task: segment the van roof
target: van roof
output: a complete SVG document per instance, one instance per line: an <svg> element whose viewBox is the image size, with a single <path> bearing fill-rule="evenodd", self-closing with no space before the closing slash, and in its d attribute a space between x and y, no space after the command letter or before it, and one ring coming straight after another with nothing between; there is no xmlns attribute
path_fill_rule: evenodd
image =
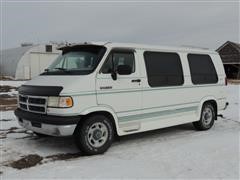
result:
<svg viewBox="0 0 240 180"><path fill-rule="evenodd" d="M83 43L77 43L65 45L61 47L60 47L57 49L64 50L65 48L69 48L84 45L91 45L104 46L108 48L129 48L136 49L155 50L162 50L167 51L182 52L186 52L201 53L214 54L218 54L216 51L205 48L194 47L186 46L175 47L173 46L163 46L151 45L143 44L127 43L123 43L105 42L85 42Z"/></svg>

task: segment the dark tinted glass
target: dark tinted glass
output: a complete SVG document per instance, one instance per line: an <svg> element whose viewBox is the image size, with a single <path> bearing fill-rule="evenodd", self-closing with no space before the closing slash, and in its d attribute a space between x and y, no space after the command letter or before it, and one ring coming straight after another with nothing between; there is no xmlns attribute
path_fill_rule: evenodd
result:
<svg viewBox="0 0 240 180"><path fill-rule="evenodd" d="M218 81L218 77L213 63L210 56L208 55L190 54L188 54L188 60L190 68L191 77L193 84L206 84L217 83Z"/></svg>
<svg viewBox="0 0 240 180"><path fill-rule="evenodd" d="M134 52L112 52L108 57L108 58L104 64L101 71L105 74L113 72L112 71L112 69L116 70L118 65L127 65L131 67L132 69L132 74L135 70L135 69ZM114 64L113 66L112 61ZM113 57L113 60L112 59Z"/></svg>
<svg viewBox="0 0 240 180"><path fill-rule="evenodd" d="M168 86L173 86L182 85L184 82L183 76L183 72L181 62L179 55L175 53L157 52L145 52L144 55L148 79L148 82L151 87Z"/></svg>

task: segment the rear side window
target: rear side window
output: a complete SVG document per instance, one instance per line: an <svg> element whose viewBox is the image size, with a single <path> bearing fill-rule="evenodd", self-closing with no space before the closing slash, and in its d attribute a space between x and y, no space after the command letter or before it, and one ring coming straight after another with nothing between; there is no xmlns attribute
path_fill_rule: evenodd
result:
<svg viewBox="0 0 240 180"><path fill-rule="evenodd" d="M192 82L194 84L213 84L218 82L218 78L214 65L210 56L209 55L193 54L188 54L188 59L190 70Z"/></svg>
<svg viewBox="0 0 240 180"><path fill-rule="evenodd" d="M183 72L180 58L178 54L177 53L157 52L153 52L148 51L144 52L144 57L146 68L148 78L148 82L151 87L172 86L182 85L184 83Z"/></svg>

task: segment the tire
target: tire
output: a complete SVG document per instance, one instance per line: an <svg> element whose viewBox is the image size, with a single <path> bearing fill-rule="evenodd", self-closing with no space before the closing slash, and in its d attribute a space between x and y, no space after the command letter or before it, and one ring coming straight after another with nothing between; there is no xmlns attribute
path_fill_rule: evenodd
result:
<svg viewBox="0 0 240 180"><path fill-rule="evenodd" d="M213 125L216 117L215 110L212 104L210 103L204 103L202 109L200 120L196 122L193 122L194 127L198 130L206 130L210 129Z"/></svg>
<svg viewBox="0 0 240 180"><path fill-rule="evenodd" d="M81 151L86 155L92 155L101 154L105 152L111 145L114 137L114 133L112 121L107 117L103 115L94 115L87 118L81 123L77 126L74 135L75 140L76 144Z"/></svg>

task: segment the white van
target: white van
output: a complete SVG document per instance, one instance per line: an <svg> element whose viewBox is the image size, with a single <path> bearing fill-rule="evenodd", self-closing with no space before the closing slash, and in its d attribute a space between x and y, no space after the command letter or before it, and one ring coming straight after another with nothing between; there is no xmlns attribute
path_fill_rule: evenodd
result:
<svg viewBox="0 0 240 180"><path fill-rule="evenodd" d="M206 130L212 127L217 117L227 106L225 87L226 83L226 77L220 56L214 51L190 48L175 48L134 44L102 43L85 43L71 45L60 48L62 53L45 72L23 85L19 89L18 107L15 113L21 126L31 130L40 135L65 136L74 135L77 144L81 151L89 155L103 153L110 147L115 134L120 136L193 122L194 127L199 130Z"/></svg>

